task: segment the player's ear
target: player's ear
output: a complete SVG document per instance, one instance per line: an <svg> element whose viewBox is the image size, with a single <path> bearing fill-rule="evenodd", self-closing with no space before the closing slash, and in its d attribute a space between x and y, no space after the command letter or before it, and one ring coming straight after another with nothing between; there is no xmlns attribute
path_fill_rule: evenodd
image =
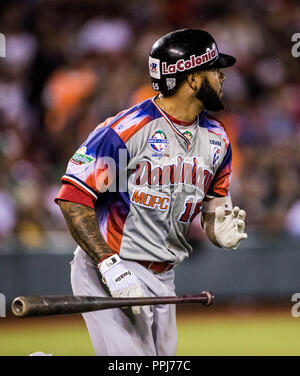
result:
<svg viewBox="0 0 300 376"><path fill-rule="evenodd" d="M193 89L194 91L198 91L201 85L201 80L202 82L201 75L198 73L200 72L193 72L189 74L188 74L186 79L188 84L192 90Z"/></svg>

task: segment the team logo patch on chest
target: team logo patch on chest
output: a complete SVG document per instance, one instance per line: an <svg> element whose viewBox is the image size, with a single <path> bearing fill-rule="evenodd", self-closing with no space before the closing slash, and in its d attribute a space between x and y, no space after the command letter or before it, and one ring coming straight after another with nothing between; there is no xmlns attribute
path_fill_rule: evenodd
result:
<svg viewBox="0 0 300 376"><path fill-rule="evenodd" d="M192 140L193 136L192 132L191 132L188 130L187 130L183 133L186 138L190 141Z"/></svg>
<svg viewBox="0 0 300 376"><path fill-rule="evenodd" d="M162 153L168 148L169 142L165 134L162 130L157 130L157 131L153 133L152 137L147 140L149 141L147 141L152 150L157 153Z"/></svg>

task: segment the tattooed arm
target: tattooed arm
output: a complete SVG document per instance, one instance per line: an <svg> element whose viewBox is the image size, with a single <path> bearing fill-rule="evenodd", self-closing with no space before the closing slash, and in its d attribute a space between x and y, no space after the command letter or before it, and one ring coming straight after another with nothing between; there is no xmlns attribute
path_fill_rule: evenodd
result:
<svg viewBox="0 0 300 376"><path fill-rule="evenodd" d="M63 214L72 236L79 246L97 263L98 263L100 259L107 255L110 255L114 252L109 248L100 232L95 210L94 209L84 205L62 200L57 200L58 204Z"/></svg>
<svg viewBox="0 0 300 376"><path fill-rule="evenodd" d="M97 263L102 279L107 286L112 297L120 298L141 297L145 296L144 290L139 281L132 271L129 271L118 255L110 256L114 253L108 246L100 233L95 211L94 209L84 205L62 200L56 200L62 211L72 236L82 249ZM142 308L138 307L131 307L133 314L139 314ZM107 255L112 257L103 261L99 264L100 259ZM122 277L127 276L125 284ZM109 259L113 258L113 262Z"/></svg>

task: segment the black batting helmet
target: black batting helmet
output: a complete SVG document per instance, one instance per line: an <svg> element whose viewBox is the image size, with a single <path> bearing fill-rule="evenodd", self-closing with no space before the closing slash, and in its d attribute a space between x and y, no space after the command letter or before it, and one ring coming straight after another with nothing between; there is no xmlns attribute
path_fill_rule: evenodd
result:
<svg viewBox="0 0 300 376"><path fill-rule="evenodd" d="M214 39L208 32L197 29L182 29L166 34L154 43L149 56L149 67L153 90L161 91L164 96L172 95L178 87L189 73L200 70L208 70L214 68L223 68L231 66L237 62L235 58L229 55L219 53L217 45Z"/></svg>

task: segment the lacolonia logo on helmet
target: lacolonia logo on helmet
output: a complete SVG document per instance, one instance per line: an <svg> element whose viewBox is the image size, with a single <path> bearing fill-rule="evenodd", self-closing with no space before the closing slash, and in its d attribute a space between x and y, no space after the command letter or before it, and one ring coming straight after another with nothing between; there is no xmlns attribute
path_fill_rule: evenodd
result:
<svg viewBox="0 0 300 376"><path fill-rule="evenodd" d="M183 72L183 71L191 69L206 63L212 60L216 57L218 56L218 52L215 43L212 49L207 49L207 52L199 56L192 55L188 60L181 59L179 60L174 64L170 64L169 66L167 62L162 62L162 74L170 74L178 72Z"/></svg>

